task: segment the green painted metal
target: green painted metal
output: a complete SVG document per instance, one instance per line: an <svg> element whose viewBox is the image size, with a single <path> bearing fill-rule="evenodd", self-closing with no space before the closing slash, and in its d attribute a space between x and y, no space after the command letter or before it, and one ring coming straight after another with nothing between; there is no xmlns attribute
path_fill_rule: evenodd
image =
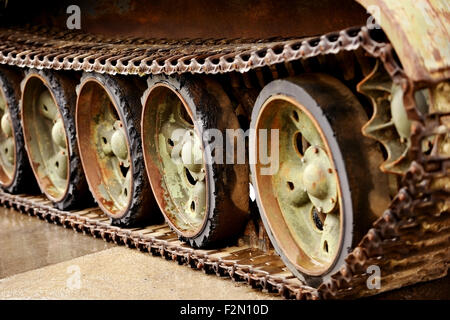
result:
<svg viewBox="0 0 450 320"><path fill-rule="evenodd" d="M408 141L410 137L411 133L411 121L408 117L403 101L403 91L400 85L392 84L390 103L391 109L392 120L394 124L396 129L402 140ZM424 115L428 113L428 105L429 95L428 90L420 90L415 92L415 101L419 111Z"/></svg>
<svg viewBox="0 0 450 320"><path fill-rule="evenodd" d="M15 168L14 164L15 162L15 149L13 133L12 124L9 113L4 96L0 93L0 116L1 120L0 143L0 164L2 168L10 180L13 177Z"/></svg>
<svg viewBox="0 0 450 320"><path fill-rule="evenodd" d="M206 210L206 183L205 179L206 173L203 158L203 153L201 141L188 114L187 114L181 101L177 99L159 106L159 116L160 130L157 134L159 143L159 149L162 166L164 173L165 186L170 197L168 209L174 216L179 227L190 230L197 230L203 223ZM175 208L170 207L175 204Z"/></svg>
<svg viewBox="0 0 450 320"><path fill-rule="evenodd" d="M39 90L36 90L32 102L32 108L25 112L30 121L26 125L28 126L30 150L31 150L30 157L32 162L36 164L38 178L47 189L46 191L55 198L60 198L65 194L68 183L68 160L67 139L62 118L57 106L49 90L44 85L39 85Z"/></svg>
<svg viewBox="0 0 450 320"><path fill-rule="evenodd" d="M297 243L308 256L322 264L331 263L337 253L340 237L340 221L337 179L326 147L316 123L307 112L300 109L280 96L270 103L270 106L276 114L272 120L267 121L268 117L262 121L267 124L275 123L284 129L280 133L280 170L272 177L279 207L290 231Z"/></svg>
<svg viewBox="0 0 450 320"><path fill-rule="evenodd" d="M404 104L404 92L401 86L394 83L380 63L378 61L371 73L362 81L357 85L358 91L368 96L371 100L373 105L374 111L371 118L362 129L363 134L378 141L383 144L387 152L388 157L380 166L381 171L397 174L403 174L409 167L412 160L408 154L411 143L410 144L411 127L412 121L408 117ZM429 89L423 89L415 92L414 96L416 105L418 109L423 115L427 115L429 111L430 101L430 96ZM424 150L429 147L429 139L425 139Z"/></svg>
<svg viewBox="0 0 450 320"><path fill-rule="evenodd" d="M444 0L355 0L368 9L375 10L379 23L391 42L397 54L408 77L415 82L438 82L450 78L450 1Z"/></svg>
<svg viewBox="0 0 450 320"><path fill-rule="evenodd" d="M100 185L99 190L106 202L113 202L114 206L122 210L128 206L130 200L132 187L132 173L130 169L130 159L126 133L123 124L111 103L102 103L102 111L94 121L94 126L97 133L93 142L98 153L98 160L101 167L106 169L108 173L108 179L105 180L105 185Z"/></svg>

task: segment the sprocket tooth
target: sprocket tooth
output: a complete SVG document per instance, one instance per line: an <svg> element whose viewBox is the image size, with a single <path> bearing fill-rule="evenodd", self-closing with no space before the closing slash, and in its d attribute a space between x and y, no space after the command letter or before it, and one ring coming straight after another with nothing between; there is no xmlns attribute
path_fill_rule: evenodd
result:
<svg viewBox="0 0 450 320"><path fill-rule="evenodd" d="M373 106L373 114L369 121L363 126L362 131L363 135L373 139L381 143L386 150L387 154L387 158L380 166L381 171L401 175L407 170L412 160L408 154L409 144L407 140L401 138L392 119L391 108L392 80L378 60L372 72L358 84L357 91L370 98Z"/></svg>

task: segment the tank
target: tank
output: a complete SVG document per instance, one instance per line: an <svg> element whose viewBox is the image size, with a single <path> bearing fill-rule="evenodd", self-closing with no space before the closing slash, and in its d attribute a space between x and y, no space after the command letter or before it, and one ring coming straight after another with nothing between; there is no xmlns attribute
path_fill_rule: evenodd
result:
<svg viewBox="0 0 450 320"><path fill-rule="evenodd" d="M11 0L1 10L0 65L0 202L76 230L153 253L208 272L247 282L251 285L297 299L352 298L373 295L401 287L446 276L450 259L449 175L450 77L449 5L446 1L332 0L258 1L109 1L60 1L57 5L44 1L25 5Z"/></svg>

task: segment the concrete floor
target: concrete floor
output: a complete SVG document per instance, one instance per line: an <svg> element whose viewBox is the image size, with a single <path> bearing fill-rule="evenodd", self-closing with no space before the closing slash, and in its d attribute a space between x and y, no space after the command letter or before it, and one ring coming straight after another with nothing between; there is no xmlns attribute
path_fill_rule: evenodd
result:
<svg viewBox="0 0 450 320"><path fill-rule="evenodd" d="M93 239L66 229L41 221L35 217L31 217L6 208L0 207L0 278L4 278L16 274L54 264L103 250L113 247L113 245L97 239Z"/></svg>
<svg viewBox="0 0 450 320"><path fill-rule="evenodd" d="M246 285L203 273L161 258L119 246L41 221L37 218L0 207L0 299L159 299L163 300L180 299L192 299L196 300L209 299L279 299L278 297L254 290ZM369 299L450 299L450 276L441 279L404 288L373 297Z"/></svg>
<svg viewBox="0 0 450 320"><path fill-rule="evenodd" d="M161 258L104 242L40 220L5 208L0 208L0 299L160 299L164 300L177 299L278 299L274 296L256 291L245 285L203 273Z"/></svg>

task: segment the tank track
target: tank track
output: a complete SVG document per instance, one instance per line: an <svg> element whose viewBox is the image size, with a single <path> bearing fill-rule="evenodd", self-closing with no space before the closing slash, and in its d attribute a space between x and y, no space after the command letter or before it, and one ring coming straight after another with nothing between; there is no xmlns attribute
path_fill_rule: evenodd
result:
<svg viewBox="0 0 450 320"><path fill-rule="evenodd" d="M5 64L39 69L70 70L113 74L139 75L152 74L197 73L214 74L235 71L243 73L256 68L327 54L335 54L344 50L351 51L362 47L373 56L380 55L379 51L390 52L390 45L384 42L378 42L371 35L371 31L364 27L356 27L320 36L304 39L270 39L266 40L220 39L169 40L165 39L112 39L68 31L58 32L43 28L23 29L0 29L0 64Z"/></svg>
<svg viewBox="0 0 450 320"><path fill-rule="evenodd" d="M355 249L349 254L342 269L332 276L332 281L316 289L304 285L287 270L279 257L271 251L267 252L244 245L216 250L199 250L191 248L180 241L167 225L150 226L142 229L124 229L112 226L98 208L70 212L57 210L42 196L12 195L0 192L0 204L11 207L46 220L75 230L170 259L189 266L222 276L228 276L235 280L248 282L251 286L280 294L286 298L305 299L336 298L354 298L372 295L415 283L439 278L447 275L450 258L450 227L448 178L450 171L450 158L433 152L428 155L421 153L421 142L426 136L447 136L450 131L444 119L449 117L450 113L433 113L426 117L420 115L415 108L414 100L410 99L406 108L411 118L415 120L411 140L411 152L415 160L403 177L399 191L382 217L377 220ZM326 54L336 54L344 50L349 51L363 48L369 55L380 59L395 82L404 84L405 92L412 94L412 86L395 59L391 44L375 40L367 28L361 27L307 39L276 39L260 41L248 40L148 40L138 39L116 40L69 32L57 32L41 29L0 30L0 63L24 67L90 71L113 74L168 74L188 72L214 74L235 71L243 73L253 69ZM368 278L367 269L371 264L381 267L381 289L368 290L366 283ZM444 183L437 186L434 182L444 178Z"/></svg>

